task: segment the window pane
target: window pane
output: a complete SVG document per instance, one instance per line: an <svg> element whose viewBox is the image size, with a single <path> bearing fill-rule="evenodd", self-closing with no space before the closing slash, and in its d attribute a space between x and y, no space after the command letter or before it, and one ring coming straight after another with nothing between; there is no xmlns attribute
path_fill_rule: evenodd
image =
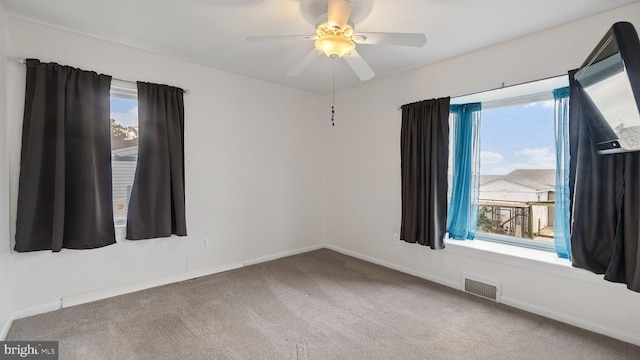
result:
<svg viewBox="0 0 640 360"><path fill-rule="evenodd" d="M502 235L512 237L514 241L525 240L546 243L553 243L553 203L555 192L554 101L550 100L526 104L483 110L481 124L481 166L480 195L477 232Z"/></svg>
<svg viewBox="0 0 640 360"><path fill-rule="evenodd" d="M126 219L129 199L134 178L137 161L138 147L138 129L137 100L125 99L111 96L111 133L112 155L112 177L114 216L116 225L122 225L126 223Z"/></svg>

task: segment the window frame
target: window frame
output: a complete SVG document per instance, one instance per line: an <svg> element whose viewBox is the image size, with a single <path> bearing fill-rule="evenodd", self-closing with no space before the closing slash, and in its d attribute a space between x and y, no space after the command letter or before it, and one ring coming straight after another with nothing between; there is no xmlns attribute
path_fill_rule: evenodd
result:
<svg viewBox="0 0 640 360"><path fill-rule="evenodd" d="M561 75L506 87L504 85L500 88L451 98L451 104L461 104L477 102L482 103L482 110L486 110L541 102L550 100L554 100L552 91L557 88L568 86L568 74ZM481 232L476 230L475 239L484 241L550 252L555 252L555 240L549 243L523 238L519 238L511 236ZM557 150L554 147L554 154Z"/></svg>
<svg viewBox="0 0 640 360"><path fill-rule="evenodd" d="M115 98L125 100L136 101L136 105L138 101L138 94L137 87L135 83L114 79L112 79L110 91L110 99ZM116 228L121 227L126 227L126 216L123 218L115 218L115 210L114 208L113 221L114 219L114 225ZM111 180L113 185L113 172ZM113 201L113 190L112 192L112 203ZM137 167L137 159L136 161L136 169Z"/></svg>

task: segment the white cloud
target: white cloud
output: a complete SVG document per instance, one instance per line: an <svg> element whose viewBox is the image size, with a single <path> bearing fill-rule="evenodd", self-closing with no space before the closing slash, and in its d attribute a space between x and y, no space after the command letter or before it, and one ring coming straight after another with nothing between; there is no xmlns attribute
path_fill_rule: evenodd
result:
<svg viewBox="0 0 640 360"><path fill-rule="evenodd" d="M493 168L490 174L495 175L505 175L513 171L515 169L510 166L508 167L499 167Z"/></svg>
<svg viewBox="0 0 640 360"><path fill-rule="evenodd" d="M545 101L541 103L540 103L542 107L549 108L555 108L555 101L551 100L547 100L549 101Z"/></svg>
<svg viewBox="0 0 640 360"><path fill-rule="evenodd" d="M553 108L555 107L555 103L554 100L546 100L546 101L531 103L524 105L525 108L527 108L539 106L545 108Z"/></svg>
<svg viewBox="0 0 640 360"><path fill-rule="evenodd" d="M138 126L138 108L137 106L124 113L122 112L111 112L111 118L117 120L115 121L119 123L124 126Z"/></svg>
<svg viewBox="0 0 640 360"><path fill-rule="evenodd" d="M515 164L513 165L518 166L514 168L531 168L550 169L555 168L556 162L556 157L555 152L547 148L540 148L534 149L526 148L515 153L518 157L522 157L524 162L519 164Z"/></svg>
<svg viewBox="0 0 640 360"><path fill-rule="evenodd" d="M482 164L496 164L501 162L505 158L501 154L497 152L485 151L481 151L480 158L481 165Z"/></svg>

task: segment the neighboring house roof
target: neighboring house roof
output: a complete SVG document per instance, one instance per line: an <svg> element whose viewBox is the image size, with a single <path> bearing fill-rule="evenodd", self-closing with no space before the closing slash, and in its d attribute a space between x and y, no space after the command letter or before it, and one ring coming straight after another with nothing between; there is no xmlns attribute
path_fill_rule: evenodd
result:
<svg viewBox="0 0 640 360"><path fill-rule="evenodd" d="M556 173L555 169L517 169L506 175L480 175L480 185L484 185L499 180L503 180L535 189L538 191L547 190L553 191L555 188Z"/></svg>
<svg viewBox="0 0 640 360"><path fill-rule="evenodd" d="M111 142L111 146L112 150L116 150L121 149L135 147L137 148L138 143L138 139L136 138L134 139L128 140L112 139Z"/></svg>
<svg viewBox="0 0 640 360"><path fill-rule="evenodd" d="M537 192L541 189L529 185L525 185L517 182L507 180L503 178L497 179L480 185L480 191L489 191L512 192L518 192L522 191L531 192Z"/></svg>
<svg viewBox="0 0 640 360"><path fill-rule="evenodd" d="M481 175L480 178L480 185L483 185L487 183L492 182L496 180L503 179L505 175Z"/></svg>

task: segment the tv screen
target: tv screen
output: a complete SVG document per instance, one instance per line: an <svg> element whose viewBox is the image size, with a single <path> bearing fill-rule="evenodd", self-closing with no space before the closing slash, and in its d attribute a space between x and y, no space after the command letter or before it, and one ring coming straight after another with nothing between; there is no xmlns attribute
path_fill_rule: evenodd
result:
<svg viewBox="0 0 640 360"><path fill-rule="evenodd" d="M592 114L588 115L591 133L598 152L602 154L615 153L640 150L640 42L636 31L632 24L625 22L620 22L613 25L574 76L582 91L588 98Z"/></svg>

